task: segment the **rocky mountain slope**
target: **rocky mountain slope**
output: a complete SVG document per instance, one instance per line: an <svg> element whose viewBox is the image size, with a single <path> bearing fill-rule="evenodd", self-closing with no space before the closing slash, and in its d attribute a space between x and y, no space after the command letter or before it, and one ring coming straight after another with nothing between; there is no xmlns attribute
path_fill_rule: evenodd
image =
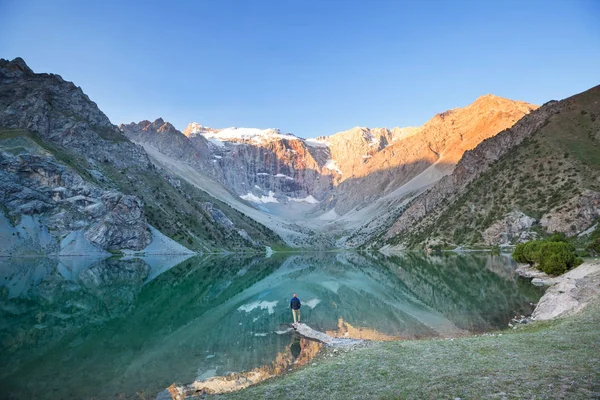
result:
<svg viewBox="0 0 600 400"><path fill-rule="evenodd" d="M384 236L387 244L402 247L436 243L457 244L484 244L491 245L512 243L545 233L562 232L570 236L586 231L600 215L600 85L587 91L561 101L551 101L522 119L511 128L483 142L471 151L466 152L452 174L442 179L433 187L412 202Z"/></svg>
<svg viewBox="0 0 600 400"><path fill-rule="evenodd" d="M20 58L11 61L0 60L0 196L3 214L0 226L0 233L3 237L2 254L44 253L77 252L126 250L160 252L197 250L208 251L232 249L264 248L265 244L282 243L273 232L194 187L171 177L165 171L156 168L143 148L132 143L98 108L78 87L55 74L36 74ZM162 232L180 244L175 243L163 236Z"/></svg>
<svg viewBox="0 0 600 400"><path fill-rule="evenodd" d="M448 173L467 150L471 150L482 141L511 126L522 117L537 107L523 102L509 100L487 94L466 107L454 109L438 114L421 127L409 129L379 129L369 130L364 128L359 132L353 130L337 134L327 139L331 144L332 157L341 170L345 177L337 189L335 199L335 210L339 215L344 214L354 207L362 207L395 190L408 182L431 166L436 164L441 175ZM358 154L356 150L357 138L363 139ZM367 149L364 142L368 142Z"/></svg>
<svg viewBox="0 0 600 400"><path fill-rule="evenodd" d="M318 242L335 236L346 238L352 236L352 240L338 240L338 245L357 246L388 227L405 198L421 192L449 173L465 151L473 148L481 141L512 125L536 106L488 95L483 96L467 107L452 110L437 115L420 128L355 128L326 137L304 139L272 129L233 128L215 129L192 123L181 133L161 119L121 125L121 130L129 138L160 158L167 155L172 173L190 181L189 174L175 164L182 163L204 177L219 183L231 193L257 209L296 225L293 229L306 230L306 236L319 236ZM387 218L380 217L383 210Z"/></svg>

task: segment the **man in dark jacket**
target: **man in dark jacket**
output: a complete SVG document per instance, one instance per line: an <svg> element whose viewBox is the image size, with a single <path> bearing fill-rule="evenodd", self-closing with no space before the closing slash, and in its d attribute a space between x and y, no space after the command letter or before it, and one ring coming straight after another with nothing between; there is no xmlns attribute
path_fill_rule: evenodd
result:
<svg viewBox="0 0 600 400"><path fill-rule="evenodd" d="M296 294L293 294L293 297L290 302L290 307L292 310L294 322L294 326L295 325L300 322L300 313L301 303L299 299L297 298Z"/></svg>

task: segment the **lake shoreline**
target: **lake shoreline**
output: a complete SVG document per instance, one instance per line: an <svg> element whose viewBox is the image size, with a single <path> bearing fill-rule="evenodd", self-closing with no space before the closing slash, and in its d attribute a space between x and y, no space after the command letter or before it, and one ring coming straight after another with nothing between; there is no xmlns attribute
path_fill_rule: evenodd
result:
<svg viewBox="0 0 600 400"><path fill-rule="evenodd" d="M448 339L428 339L386 342L372 342L367 346L340 353L330 348L320 352L310 365L240 391L206 397L217 399L289 398L289 392L302 399L321 398L343 399L348 398L477 398L485 397L516 398L536 396L542 398L590 398L600 393L600 360L595 354L600 354L600 333L596 328L600 322L600 260L591 260L559 277L545 277L533 269L520 267L520 276L543 280L549 287L536 306L533 323L493 333ZM566 302L566 306L556 310L557 305Z"/></svg>

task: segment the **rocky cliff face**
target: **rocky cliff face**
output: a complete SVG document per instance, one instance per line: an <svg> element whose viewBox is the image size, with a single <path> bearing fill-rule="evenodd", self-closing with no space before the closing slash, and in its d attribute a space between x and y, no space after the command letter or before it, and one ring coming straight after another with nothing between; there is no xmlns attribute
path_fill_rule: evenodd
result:
<svg viewBox="0 0 600 400"><path fill-rule="evenodd" d="M208 141L201 135L196 135L194 140L190 140L170 123L166 122L161 118L157 118L154 122L144 121L137 123L123 124L119 125L119 129L134 143L141 143L155 147L165 154L171 157L194 164L206 171L214 175L215 171L211 162L212 157Z"/></svg>
<svg viewBox="0 0 600 400"><path fill-rule="evenodd" d="M196 123L190 124L182 133L176 130L158 128L170 125L159 119L152 123L145 121L135 124L120 125L120 129L132 140L145 146L151 145L167 156L188 163L209 177L214 179L242 198L255 203L263 203L276 202L285 204L294 200L302 200L310 196L321 198L327 196L334 184L336 171L332 171L325 166L329 156L326 148L308 146L303 139L290 135L283 135L277 130L239 129L233 128L218 130L204 127Z"/></svg>
<svg viewBox="0 0 600 400"><path fill-rule="evenodd" d="M419 197L412 204L389 230L387 234L388 238L403 232L414 226L416 222L428 215L444 201L452 201L456 195L462 191L467 185L489 168L490 164L496 161L512 148L520 143L543 125L547 118L559 110L553 103L539 109L535 112L524 117L511 128L502 132L491 139L482 142L474 149L465 153L452 174L443 178L431 189Z"/></svg>
<svg viewBox="0 0 600 400"><path fill-rule="evenodd" d="M108 191L86 181L72 169L60 163L29 138L25 136L17 136L13 138L0 138L0 199L6 215L12 222L3 220L1 232L6 236L0 248L0 254L54 254L71 255L95 253L100 249L105 250L127 249L140 250L147 246L151 239L143 206L138 198L113 191ZM36 224L26 224L32 217Z"/></svg>

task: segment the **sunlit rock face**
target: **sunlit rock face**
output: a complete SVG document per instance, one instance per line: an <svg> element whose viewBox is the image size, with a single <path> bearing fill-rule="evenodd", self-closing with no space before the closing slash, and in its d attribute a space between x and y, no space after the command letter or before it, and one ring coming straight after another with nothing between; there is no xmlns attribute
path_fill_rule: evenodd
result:
<svg viewBox="0 0 600 400"><path fill-rule="evenodd" d="M547 118L557 112L558 108L553 104L541 108L534 113L522 119L508 131L503 132L492 139L484 142L472 151L467 153L460 161L451 175L442 179L426 194L413 203L410 207L387 232L388 237L404 232L417 221L424 217L445 200L450 200L471 182L509 150L520 143L539 128Z"/></svg>
<svg viewBox="0 0 600 400"><path fill-rule="evenodd" d="M528 103L487 95L479 98L473 103L463 108L457 108L436 115L422 126L415 128L376 129L356 128L327 138L332 156L343 175L343 181L337 189L334 198L335 209L338 214L344 214L356 207L363 207L378 198L394 191L431 167L437 171L422 177L422 186L429 186L450 172L465 152L474 148L483 141L510 127L517 121L537 107Z"/></svg>
<svg viewBox="0 0 600 400"><path fill-rule="evenodd" d="M177 398L186 398L203 394L216 394L232 392L243 389L292 370L307 364L320 350L324 346L321 343L298 336L293 337L289 346L275 356L275 360L271 363L263 366L257 367L245 372L233 373L223 376L218 376L197 380L190 384L179 387L175 385L170 386L163 394L159 395L158 398L168 399Z"/></svg>

